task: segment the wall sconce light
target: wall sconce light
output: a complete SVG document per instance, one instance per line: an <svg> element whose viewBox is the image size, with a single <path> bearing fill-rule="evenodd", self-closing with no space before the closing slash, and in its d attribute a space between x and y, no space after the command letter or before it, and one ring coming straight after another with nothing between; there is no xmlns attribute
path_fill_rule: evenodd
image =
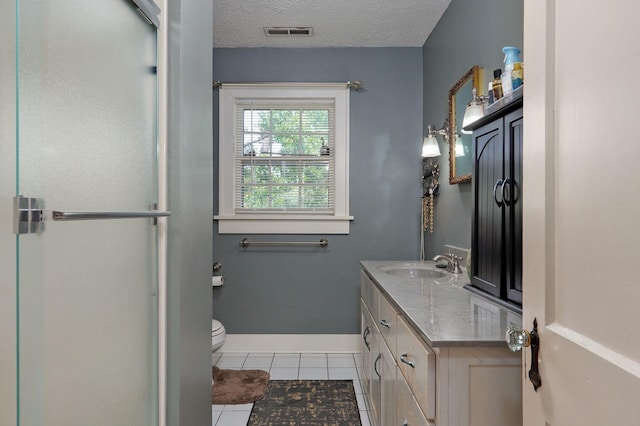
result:
<svg viewBox="0 0 640 426"><path fill-rule="evenodd" d="M425 158L432 157L436 157L441 155L438 143L434 135L430 134L424 137L422 148L422 157Z"/></svg>
<svg viewBox="0 0 640 426"><path fill-rule="evenodd" d="M447 137L446 128L448 127L446 121L442 128L436 130L433 125L428 125L427 135L425 137L423 141L422 148L422 157L424 158L437 157L441 155L438 142L436 138L438 134L445 136L445 140Z"/></svg>
<svg viewBox="0 0 640 426"><path fill-rule="evenodd" d="M472 99L467 105L464 115L462 125L462 133L467 134L471 134L471 131L465 131L464 128L479 119L483 117L484 113L484 104L488 99L484 96L478 96L476 88L473 88L472 93Z"/></svg>

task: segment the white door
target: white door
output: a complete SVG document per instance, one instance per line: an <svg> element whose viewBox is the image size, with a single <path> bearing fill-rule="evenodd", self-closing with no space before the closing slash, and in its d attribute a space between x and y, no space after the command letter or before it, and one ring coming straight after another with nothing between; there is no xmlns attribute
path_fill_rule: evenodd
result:
<svg viewBox="0 0 640 426"><path fill-rule="evenodd" d="M533 319L537 318L540 341L539 365L542 385L536 393L528 378L524 378L523 409L524 425L640 425L640 342L637 331L640 320L640 196L640 137L636 134L639 120L640 85L637 78L640 67L640 3L636 0L615 0L604 2L577 0L525 0L524 61L525 65L524 142L523 284L524 288L523 325L530 330ZM523 359L527 373L531 365L531 351L527 348Z"/></svg>

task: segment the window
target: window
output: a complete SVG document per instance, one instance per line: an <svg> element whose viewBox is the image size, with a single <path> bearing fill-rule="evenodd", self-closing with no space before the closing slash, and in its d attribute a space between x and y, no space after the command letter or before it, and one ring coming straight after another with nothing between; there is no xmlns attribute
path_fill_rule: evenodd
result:
<svg viewBox="0 0 640 426"><path fill-rule="evenodd" d="M220 90L219 153L219 215L214 217L219 221L219 233L274 233L349 234L349 221L354 219L348 215L349 92L344 84L275 84L224 84Z"/></svg>

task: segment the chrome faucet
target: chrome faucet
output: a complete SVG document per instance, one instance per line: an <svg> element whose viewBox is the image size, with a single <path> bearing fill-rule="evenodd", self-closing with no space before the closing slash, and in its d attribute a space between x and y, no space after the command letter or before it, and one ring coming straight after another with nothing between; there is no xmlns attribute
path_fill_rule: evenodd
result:
<svg viewBox="0 0 640 426"><path fill-rule="evenodd" d="M438 255L434 256L432 260L436 262L443 260L447 261L446 271L451 272L455 274L459 274L463 272L460 267L459 262L463 258L450 253L446 255Z"/></svg>

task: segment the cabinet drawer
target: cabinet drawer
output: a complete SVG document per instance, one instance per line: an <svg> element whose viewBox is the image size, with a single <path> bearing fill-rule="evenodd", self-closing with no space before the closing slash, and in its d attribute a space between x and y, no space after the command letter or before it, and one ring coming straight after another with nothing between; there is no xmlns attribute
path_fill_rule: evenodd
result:
<svg viewBox="0 0 640 426"><path fill-rule="evenodd" d="M399 373L396 385L397 398L396 405L397 415L395 425L411 426L433 426L436 424L428 421L421 410L408 385L404 378Z"/></svg>
<svg viewBox="0 0 640 426"><path fill-rule="evenodd" d="M394 358L396 357L397 319L397 313L388 300L380 293L379 298L379 317L376 319L378 327Z"/></svg>
<svg viewBox="0 0 640 426"><path fill-rule="evenodd" d="M378 307L379 292L373 283L367 275L361 270L361 297L371 314L376 322L379 315Z"/></svg>
<svg viewBox="0 0 640 426"><path fill-rule="evenodd" d="M397 348L396 361L403 375L426 417L429 419L435 419L435 394L436 390L435 383L435 354L413 330L409 324L399 315L397 318Z"/></svg>

